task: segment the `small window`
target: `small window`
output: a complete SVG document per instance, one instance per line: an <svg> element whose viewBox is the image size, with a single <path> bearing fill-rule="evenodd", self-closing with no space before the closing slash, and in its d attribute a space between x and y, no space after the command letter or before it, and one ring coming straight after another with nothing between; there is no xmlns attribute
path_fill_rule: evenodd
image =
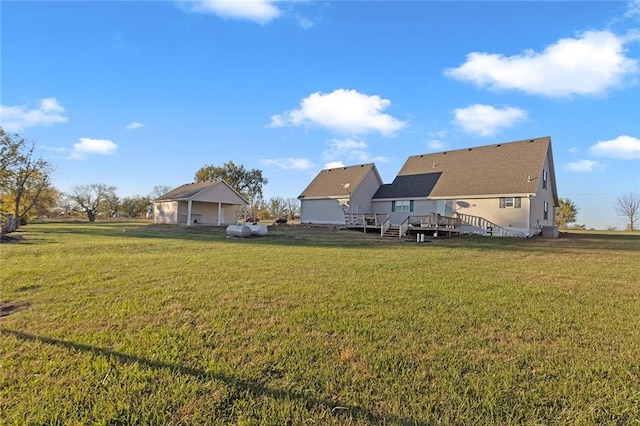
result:
<svg viewBox="0 0 640 426"><path fill-rule="evenodd" d="M543 170L543 174L542 185L543 189L547 189L548 177L548 172L545 170Z"/></svg>
<svg viewBox="0 0 640 426"><path fill-rule="evenodd" d="M392 201L392 212L413 212L413 200L400 200L396 201Z"/></svg>
<svg viewBox="0 0 640 426"><path fill-rule="evenodd" d="M499 207L502 208L521 208L521 197L502 197L501 199L500 197L500 202Z"/></svg>
<svg viewBox="0 0 640 426"><path fill-rule="evenodd" d="M544 220L548 220L548 216L549 205L547 201L545 201L544 204L544 213L543 218Z"/></svg>

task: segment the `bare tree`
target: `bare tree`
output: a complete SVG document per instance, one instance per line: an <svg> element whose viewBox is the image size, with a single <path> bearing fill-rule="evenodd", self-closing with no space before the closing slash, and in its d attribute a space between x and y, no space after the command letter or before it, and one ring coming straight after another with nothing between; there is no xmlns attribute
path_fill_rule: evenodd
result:
<svg viewBox="0 0 640 426"><path fill-rule="evenodd" d="M638 219L639 214L640 216L640 194L636 193L627 193L621 195L617 197L617 202L615 207L615 211L620 215L626 217L628 221L628 229L632 231L634 230L634 224Z"/></svg>
<svg viewBox="0 0 640 426"><path fill-rule="evenodd" d="M169 192L172 188L166 185L155 185L153 189L151 196L152 199L158 198L163 195Z"/></svg>
<svg viewBox="0 0 640 426"><path fill-rule="evenodd" d="M117 196L115 195L116 187L110 186L103 184L94 183L94 184L73 187L68 197L75 205L79 209L87 214L89 222L94 222L97 214L105 208L105 203L110 199Z"/></svg>
<svg viewBox="0 0 640 426"><path fill-rule="evenodd" d="M286 210L288 215L288 219L292 220L296 218L299 214L300 204L298 199L296 198L288 198L285 200L286 204Z"/></svg>
<svg viewBox="0 0 640 426"><path fill-rule="evenodd" d="M280 197L271 197L268 202L268 210L270 214L274 219L278 219L283 218L286 210L286 204L284 199Z"/></svg>

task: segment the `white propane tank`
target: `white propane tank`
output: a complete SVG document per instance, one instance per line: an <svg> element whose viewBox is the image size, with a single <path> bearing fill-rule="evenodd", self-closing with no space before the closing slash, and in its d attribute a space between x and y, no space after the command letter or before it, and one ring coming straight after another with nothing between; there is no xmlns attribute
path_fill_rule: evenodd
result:
<svg viewBox="0 0 640 426"><path fill-rule="evenodd" d="M251 229L249 226L245 225L230 225L226 228L226 232L228 236L240 237L243 238L250 237L252 233Z"/></svg>
<svg viewBox="0 0 640 426"><path fill-rule="evenodd" d="M254 224L250 226L252 236L258 236L263 237L261 236L266 236L268 232L268 228L267 227L263 225L259 225L254 223Z"/></svg>

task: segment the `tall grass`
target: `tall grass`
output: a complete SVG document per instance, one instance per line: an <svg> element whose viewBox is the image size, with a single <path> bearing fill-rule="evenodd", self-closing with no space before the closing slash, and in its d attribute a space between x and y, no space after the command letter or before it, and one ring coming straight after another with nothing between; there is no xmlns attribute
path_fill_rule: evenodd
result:
<svg viewBox="0 0 640 426"><path fill-rule="evenodd" d="M285 226L272 227L267 238L229 239L222 228L187 228L121 223L29 225L22 230L22 242L2 245L1 305L5 316L1 318L0 418L5 424L435 424L596 424L637 424L640 417L640 237L620 234L568 234L557 240L462 237L419 244L348 231L334 231Z"/></svg>

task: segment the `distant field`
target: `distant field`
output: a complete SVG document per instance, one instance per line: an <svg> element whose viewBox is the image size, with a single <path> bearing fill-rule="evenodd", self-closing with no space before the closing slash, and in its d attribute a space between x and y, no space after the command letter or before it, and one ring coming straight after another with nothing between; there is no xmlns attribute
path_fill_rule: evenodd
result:
<svg viewBox="0 0 640 426"><path fill-rule="evenodd" d="M569 233L556 240L464 237L421 243L383 239L373 233L288 226L271 227L267 237L247 239L227 238L223 228L182 228L134 223L52 223L24 226L19 243L1 244L0 424L338 424L640 424L640 236L620 233Z"/></svg>

